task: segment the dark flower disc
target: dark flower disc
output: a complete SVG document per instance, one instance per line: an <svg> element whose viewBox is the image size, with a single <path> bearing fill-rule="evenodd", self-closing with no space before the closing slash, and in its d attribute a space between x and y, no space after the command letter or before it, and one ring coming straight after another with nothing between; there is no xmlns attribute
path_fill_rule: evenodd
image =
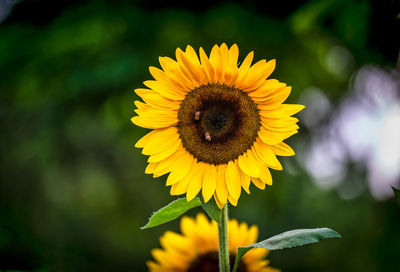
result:
<svg viewBox="0 0 400 272"><path fill-rule="evenodd" d="M256 105L250 97L244 92L235 88L219 84L208 84L199 87L188 93L180 106L178 113L178 131L184 147L189 152L199 161L214 165L225 164L237 158L246 151L251 148L256 139L261 125L259 111Z"/></svg>

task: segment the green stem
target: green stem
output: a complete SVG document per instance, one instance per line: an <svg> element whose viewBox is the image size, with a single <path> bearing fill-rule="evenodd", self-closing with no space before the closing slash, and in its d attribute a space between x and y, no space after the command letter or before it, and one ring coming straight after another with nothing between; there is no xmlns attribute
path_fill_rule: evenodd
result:
<svg viewBox="0 0 400 272"><path fill-rule="evenodd" d="M220 223L218 224L219 246L219 260L220 272L230 272L229 256L228 237L228 206L227 208L228 203L226 203L222 210L220 218Z"/></svg>

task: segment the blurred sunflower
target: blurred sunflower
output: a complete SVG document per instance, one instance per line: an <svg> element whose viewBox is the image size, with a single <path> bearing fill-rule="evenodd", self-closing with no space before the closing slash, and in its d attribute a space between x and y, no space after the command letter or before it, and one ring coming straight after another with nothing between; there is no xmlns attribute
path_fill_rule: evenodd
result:
<svg viewBox="0 0 400 272"><path fill-rule="evenodd" d="M267 79L275 68L275 60L262 60L252 65L253 52L249 53L238 68L239 49L235 43L230 49L224 43L220 46L214 45L209 58L201 47L200 60L192 47L187 46L185 52L178 48L176 52L176 61L168 57L159 57L162 70L150 66L150 72L155 79L143 82L149 89L140 88L134 91L146 102L135 101L137 115L131 119L134 124L153 130L138 141L135 146L143 149L142 154L150 155L145 173L151 174L156 177L169 173L166 185L171 186L170 195L179 195L185 193L188 201L194 198L201 190L205 203L213 196L218 206L222 209L227 200L236 206L241 193L241 187L249 194L250 181L259 188L264 189L266 184L272 185L272 178L268 168L281 170L282 167L276 156L291 156L295 153L283 140L298 132L298 119L290 116L303 109L304 105L282 104L290 94L292 88L275 79Z"/></svg>
<svg viewBox="0 0 400 272"><path fill-rule="evenodd" d="M182 235L169 231L165 232L159 241L164 249L154 249L150 252L156 261L148 261L147 265L150 271L157 272L163 272L172 271L176 272L191 271L206 271L208 272L219 271L218 260L218 233L216 221L209 222L203 214L198 214L196 218L183 217L180 224ZM230 263L233 264L235 259L236 248L240 246L247 246L258 241L258 227L254 225L249 228L246 223L238 223L238 221L230 219L228 222L228 233L230 257ZM246 253L243 257L238 268L239 272L245 271L248 272L279 272L280 270L269 267L269 261L264 259L270 251L262 248L255 248Z"/></svg>

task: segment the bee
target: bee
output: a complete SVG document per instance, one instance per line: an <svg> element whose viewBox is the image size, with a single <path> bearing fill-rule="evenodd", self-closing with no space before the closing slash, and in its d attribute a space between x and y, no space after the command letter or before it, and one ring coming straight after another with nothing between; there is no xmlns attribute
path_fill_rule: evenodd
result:
<svg viewBox="0 0 400 272"><path fill-rule="evenodd" d="M212 140L212 137L209 132L205 132L205 140L210 141Z"/></svg>
<svg viewBox="0 0 400 272"><path fill-rule="evenodd" d="M200 118L200 113L201 115L200 111L196 111L195 114L194 120L195 119L197 122Z"/></svg>

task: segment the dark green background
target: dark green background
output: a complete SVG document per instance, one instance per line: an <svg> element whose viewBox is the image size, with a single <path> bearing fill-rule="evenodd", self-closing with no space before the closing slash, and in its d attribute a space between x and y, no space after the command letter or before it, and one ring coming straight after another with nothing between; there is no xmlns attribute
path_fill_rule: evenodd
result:
<svg viewBox="0 0 400 272"><path fill-rule="evenodd" d="M140 231L151 213L174 199L164 185L166 177L156 179L144 174L146 159L133 145L147 131L131 124L136 96L133 91L149 78L148 66L158 66L158 56L174 56L175 49L190 44L196 49L202 45L208 52L215 43L239 44L241 61L250 50L255 50L255 60L277 58L277 67L274 77L294 87L289 102L295 102L306 87L316 86L324 90L333 103L339 102L344 95L352 74L363 65L372 63L385 67L396 67L400 34L398 1L327 0L267 3L257 2L218 3L195 1L196 9L188 3L158 3L142 1L95 1L91 2L21 1L15 5L9 17L0 24L0 235L0 269L59 271L145 271L145 261L151 259L150 250L159 246L158 238L166 229L178 231L178 222L169 223L158 228ZM298 174L293 176L287 171L273 171L274 185L261 192L253 186L251 195L242 194L238 207L230 209L231 217L259 226L261 239L293 228L330 227L342 234L343 238L269 254L272 264L283 271L371 271L399 272L400 234L400 210L393 199L375 201L366 189L360 197L345 201L333 190L320 190L291 157L283 160L283 167L290 165ZM350 51L355 61L343 77L333 75L324 69L323 58L332 46L342 46ZM289 139L290 144L310 136L309 131L302 127L300 134ZM355 172L352 176L363 180L363 173Z"/></svg>

